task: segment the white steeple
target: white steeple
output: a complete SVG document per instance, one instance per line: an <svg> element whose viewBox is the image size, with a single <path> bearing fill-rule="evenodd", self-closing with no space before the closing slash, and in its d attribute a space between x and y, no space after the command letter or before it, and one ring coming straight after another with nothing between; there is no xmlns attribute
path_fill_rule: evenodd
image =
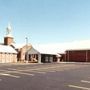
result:
<svg viewBox="0 0 90 90"><path fill-rule="evenodd" d="M12 32L12 28L10 23L8 23L8 25L6 29L6 36L4 38L4 45L11 45L14 41L13 42L13 37L11 33Z"/></svg>
<svg viewBox="0 0 90 90"><path fill-rule="evenodd" d="M8 23L8 25L6 29L6 37L12 37L11 31L12 33L12 28L10 23Z"/></svg>

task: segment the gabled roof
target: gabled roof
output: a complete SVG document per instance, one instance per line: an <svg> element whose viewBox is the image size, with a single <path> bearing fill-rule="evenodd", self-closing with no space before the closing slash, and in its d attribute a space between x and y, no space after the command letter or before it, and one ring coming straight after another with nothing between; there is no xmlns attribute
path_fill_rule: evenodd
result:
<svg viewBox="0 0 90 90"><path fill-rule="evenodd" d="M18 44L12 43L12 45L15 49L19 49L24 47L25 46L27 45L25 43L21 44ZM31 44L28 44L29 47Z"/></svg>
<svg viewBox="0 0 90 90"><path fill-rule="evenodd" d="M58 43L44 44L39 44L33 45L33 48L38 52L42 54L54 54L61 53L65 53L66 50L76 50L74 49L78 50L82 50L89 49L90 51L90 40L82 40L80 41L67 42L63 43ZM16 47L14 48L21 48L27 44L12 44Z"/></svg>
<svg viewBox="0 0 90 90"><path fill-rule="evenodd" d="M34 45L34 48L37 50L41 53L47 53L54 54L61 53L65 53L66 50L90 50L90 40L83 40L79 41L68 42L62 43L58 43L44 44Z"/></svg>
<svg viewBox="0 0 90 90"><path fill-rule="evenodd" d="M26 45L24 44L17 44L13 43L11 44L15 49L19 49L23 47L24 46Z"/></svg>
<svg viewBox="0 0 90 90"><path fill-rule="evenodd" d="M57 53L52 50L49 49L48 51L48 48L42 47L37 47L33 46L30 50L29 48L31 54L32 52L34 55L34 53L38 54L36 53L45 54L49 54L56 55Z"/></svg>
<svg viewBox="0 0 90 90"><path fill-rule="evenodd" d="M0 52L5 53L17 53L16 50L11 47L12 46L6 45L0 45Z"/></svg>
<svg viewBox="0 0 90 90"><path fill-rule="evenodd" d="M75 41L71 43L69 48L66 49L69 50L90 50L90 40L84 40L80 41Z"/></svg>
<svg viewBox="0 0 90 90"><path fill-rule="evenodd" d="M32 47L28 50L28 54L39 54L41 53Z"/></svg>

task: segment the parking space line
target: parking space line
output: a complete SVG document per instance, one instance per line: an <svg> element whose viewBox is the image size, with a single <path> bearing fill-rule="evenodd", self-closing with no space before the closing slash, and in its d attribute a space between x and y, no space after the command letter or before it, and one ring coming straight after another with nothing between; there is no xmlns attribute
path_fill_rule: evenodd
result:
<svg viewBox="0 0 90 90"><path fill-rule="evenodd" d="M36 70L40 72L46 72L44 73L51 72L56 72L58 70L51 70L53 69L49 70L51 69L48 69L44 70Z"/></svg>
<svg viewBox="0 0 90 90"><path fill-rule="evenodd" d="M81 82L86 83L90 83L90 81L82 80L81 81Z"/></svg>
<svg viewBox="0 0 90 90"><path fill-rule="evenodd" d="M55 67L48 67L44 68L46 67L42 68L37 68L31 69L19 70L17 71L23 71L34 70L44 70L56 68L57 68L61 67L59 66Z"/></svg>
<svg viewBox="0 0 90 90"><path fill-rule="evenodd" d="M0 75L12 77L16 78L20 78L20 76L17 76L5 73L0 73Z"/></svg>
<svg viewBox="0 0 90 90"><path fill-rule="evenodd" d="M63 69L51 69L53 70L49 72L56 72L63 71Z"/></svg>
<svg viewBox="0 0 90 90"><path fill-rule="evenodd" d="M61 70L59 71L66 70L67 70L66 66L67 68L68 66L68 69L71 69L70 67L72 66L69 66L69 68L68 65L63 65L65 66L52 66L44 67L40 68L42 67L37 68L33 67L35 68L26 67L28 68L8 68L8 70L19 71L27 71L32 70L30 71L35 70L46 70L51 71L51 69L57 69L54 71L58 71ZM65 69L62 69L63 68ZM58 69L60 70L57 70ZM52 70L52 72L53 72L53 71Z"/></svg>
<svg viewBox="0 0 90 90"><path fill-rule="evenodd" d="M18 69L10 68L6 68L9 70L16 70Z"/></svg>
<svg viewBox="0 0 90 90"><path fill-rule="evenodd" d="M14 72L10 72L13 73L24 74L25 75L34 76L34 74L32 74L21 72L16 71Z"/></svg>
<svg viewBox="0 0 90 90"><path fill-rule="evenodd" d="M46 72L38 71L29 71L31 72L43 74L46 74Z"/></svg>
<svg viewBox="0 0 90 90"><path fill-rule="evenodd" d="M52 71L46 71L48 72L52 72L52 73L57 71L53 70L50 70Z"/></svg>
<svg viewBox="0 0 90 90"><path fill-rule="evenodd" d="M41 70L33 70L36 71L37 73L40 72L40 73L47 73L47 72L57 72L57 71L64 71L61 69L54 68L54 69L43 69L43 70L41 69ZM37 72L38 71L38 72Z"/></svg>
<svg viewBox="0 0 90 90"><path fill-rule="evenodd" d="M3 73L14 73L27 75L34 76L34 74L25 73L17 70L18 71L7 71Z"/></svg>
<svg viewBox="0 0 90 90"><path fill-rule="evenodd" d="M0 70L0 72L4 72L8 70Z"/></svg>
<svg viewBox="0 0 90 90"><path fill-rule="evenodd" d="M68 87L79 89L86 90L90 90L90 88L77 86L75 85L68 85Z"/></svg>

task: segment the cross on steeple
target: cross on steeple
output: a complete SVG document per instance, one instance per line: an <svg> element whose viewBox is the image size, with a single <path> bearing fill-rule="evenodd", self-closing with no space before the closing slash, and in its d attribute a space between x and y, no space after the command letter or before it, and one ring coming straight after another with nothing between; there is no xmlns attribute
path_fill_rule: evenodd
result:
<svg viewBox="0 0 90 90"><path fill-rule="evenodd" d="M12 28L10 23L8 23L8 25L6 29L6 35L11 35Z"/></svg>

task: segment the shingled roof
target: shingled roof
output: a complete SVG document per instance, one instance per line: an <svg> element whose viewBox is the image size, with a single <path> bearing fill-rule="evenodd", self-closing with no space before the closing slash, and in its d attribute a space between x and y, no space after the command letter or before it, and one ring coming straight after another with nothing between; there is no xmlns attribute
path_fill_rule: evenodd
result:
<svg viewBox="0 0 90 90"><path fill-rule="evenodd" d="M17 53L15 49L8 45L0 45L0 52L5 53Z"/></svg>

